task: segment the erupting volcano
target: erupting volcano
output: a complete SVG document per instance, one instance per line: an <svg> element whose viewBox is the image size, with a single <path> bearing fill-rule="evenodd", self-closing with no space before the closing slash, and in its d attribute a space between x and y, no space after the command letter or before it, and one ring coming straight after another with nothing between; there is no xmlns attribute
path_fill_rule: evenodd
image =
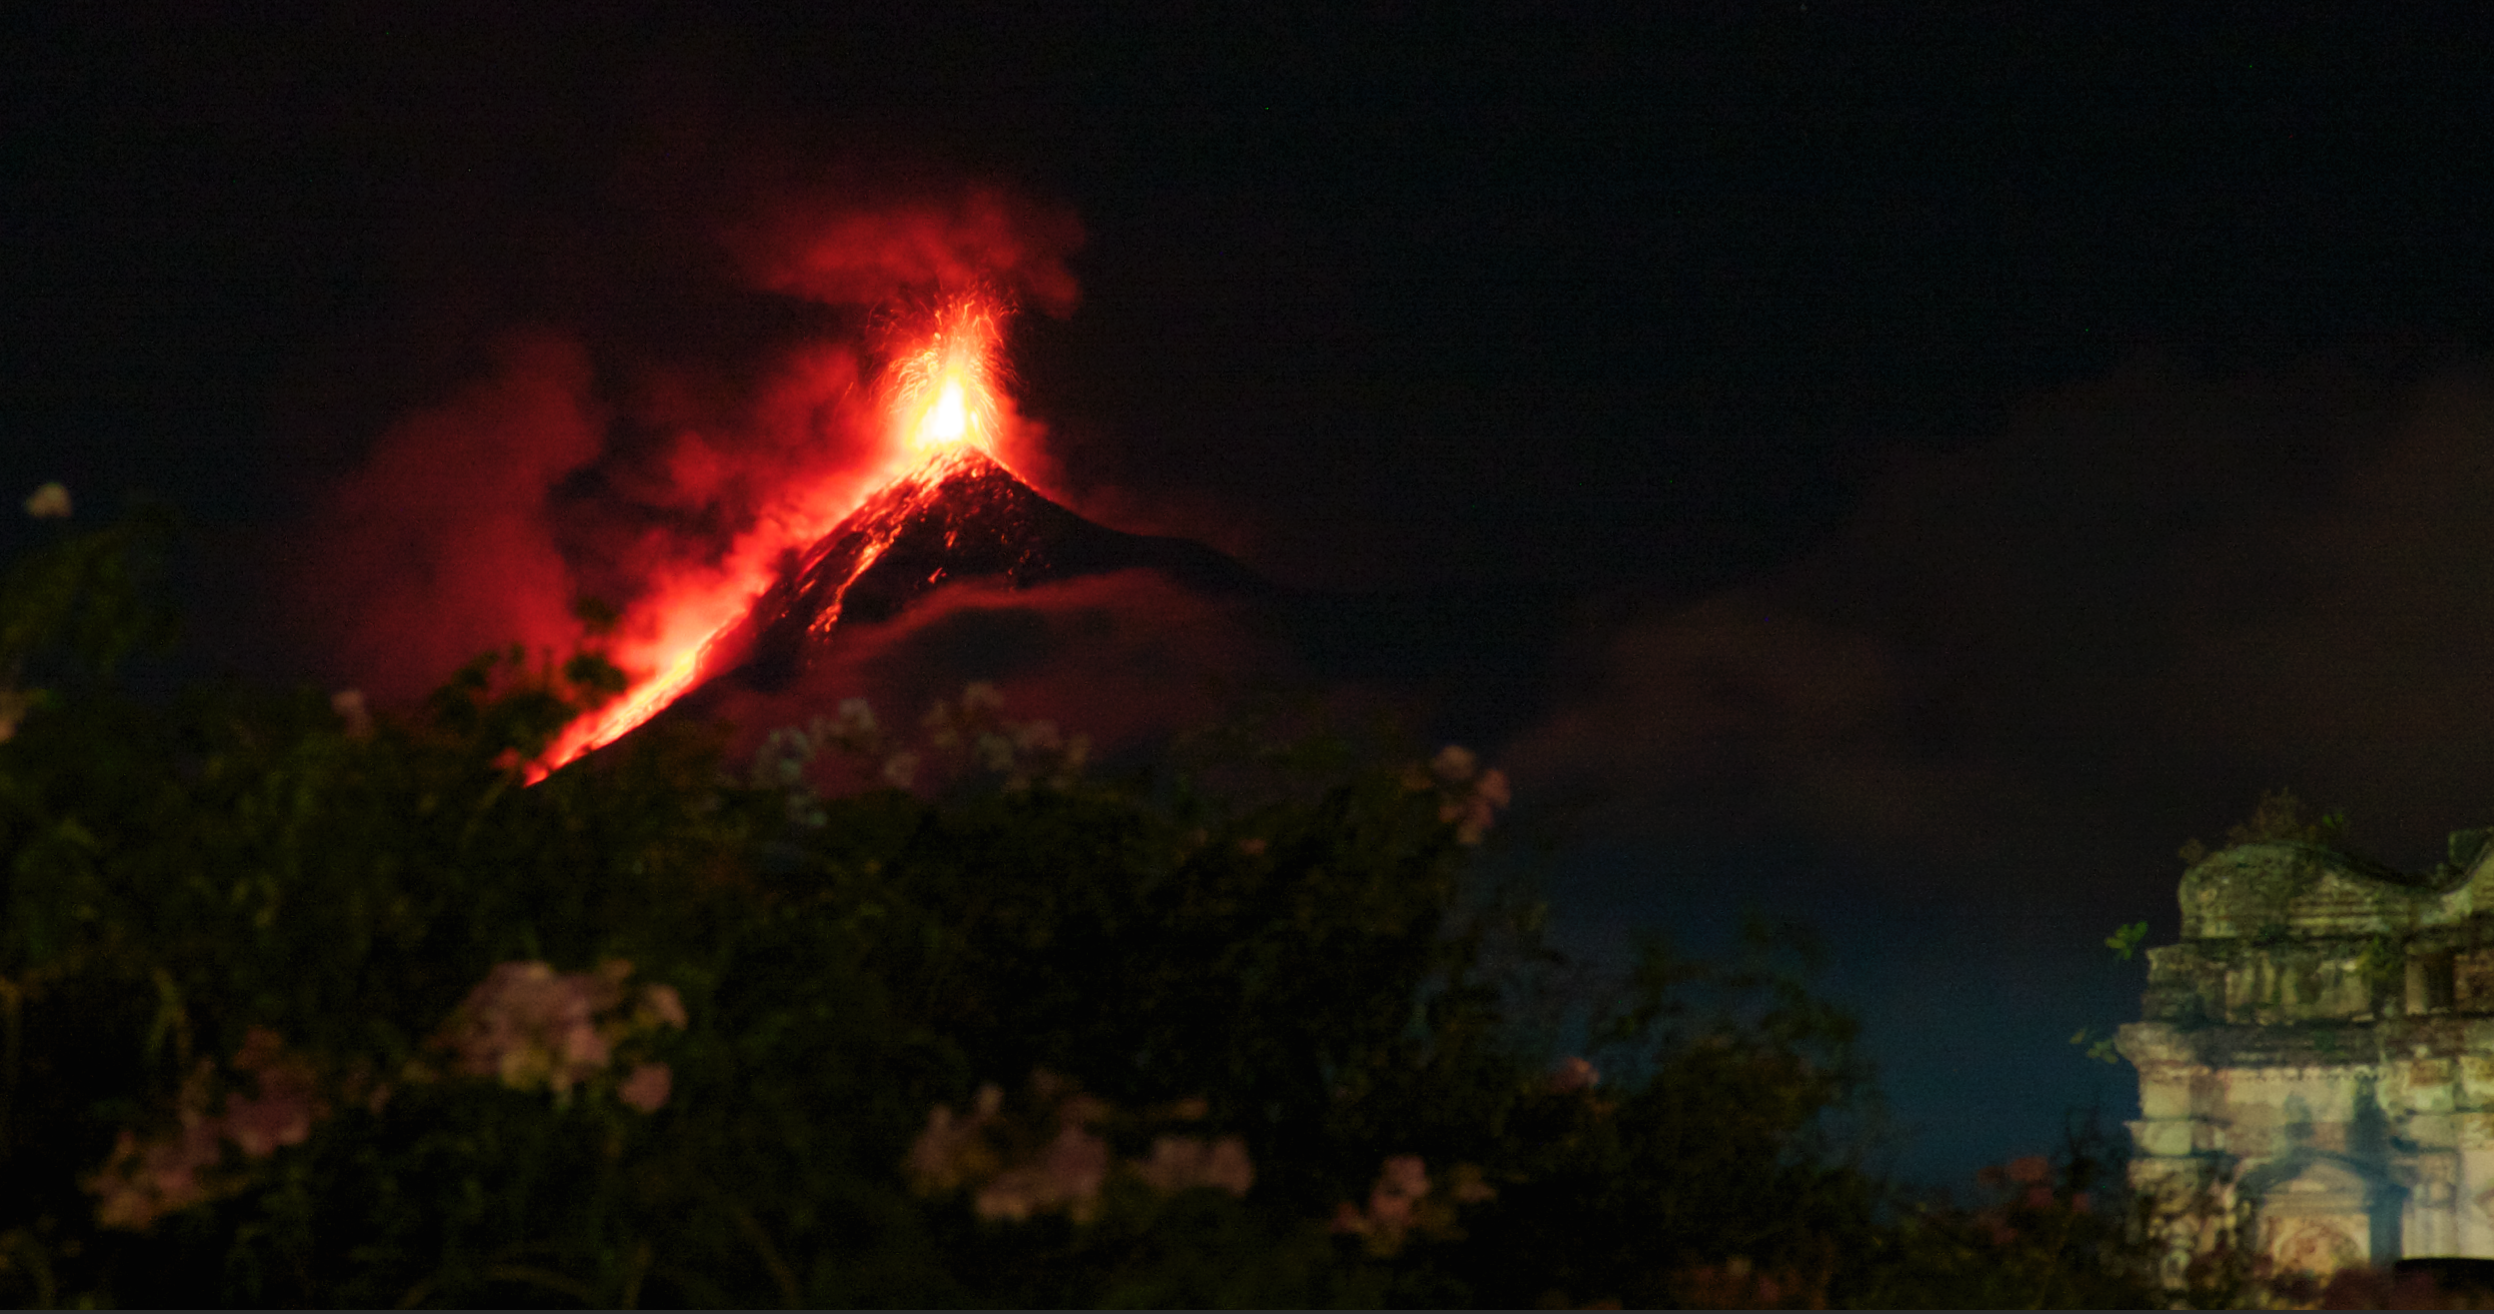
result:
<svg viewBox="0 0 2494 1314"><path fill-rule="evenodd" d="M1189 540L1128 534L1092 522L1038 492L1003 463L994 451L1007 413L998 392L998 322L992 305L964 300L940 316L925 344L889 368L885 387L898 473L818 539L780 554L776 569L736 617L635 685L620 701L572 728L545 761L550 769L621 737L674 705L698 712L718 700L705 692L777 693L790 688L853 628L892 621L926 595L955 582L983 581L1017 590L1052 582L1144 569L1198 595L1266 594L1271 587L1231 558Z"/></svg>
<svg viewBox="0 0 2494 1314"><path fill-rule="evenodd" d="M837 626L892 620L919 597L952 580L993 579L1018 588L1044 582L1146 567L1202 592L1257 592L1262 583L1242 567L1210 549L1186 540L1129 535L1096 524L1044 497L983 451L964 443L938 453L884 489L811 549L757 602L737 629L722 637L721 650L742 655L730 675L750 687L771 691L786 686L832 641Z"/></svg>

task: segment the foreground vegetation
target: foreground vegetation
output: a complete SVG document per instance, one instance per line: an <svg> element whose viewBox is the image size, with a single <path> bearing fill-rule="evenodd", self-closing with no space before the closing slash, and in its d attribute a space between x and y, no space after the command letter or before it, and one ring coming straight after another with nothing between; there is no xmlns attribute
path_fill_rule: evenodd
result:
<svg viewBox="0 0 2494 1314"><path fill-rule="evenodd" d="M54 540L14 569L0 609L0 1165L0 1298L43 1305L1624 1305L2113 1306L2241 1299L2251 1274L2203 1263L2188 1290L2164 1290L2148 1207L2122 1189L2120 1155L2089 1139L1990 1171L1971 1202L1913 1200L1866 1168L1877 1106L1846 1017L1809 992L1792 936L1759 932L1731 961L1699 962L1653 946L1631 973L1603 981L1550 947L1537 902L1475 861L1506 784L1458 748L1427 755L1260 722L1179 740L1146 769L1086 771L1082 743L1007 716L980 686L897 729L860 704L778 736L729 771L699 729L646 734L529 787L524 768L560 725L619 686L593 648L560 665L513 652L478 661L414 714L378 717L355 696L202 688L136 697L113 672L166 630L146 578L164 526L146 517Z"/></svg>

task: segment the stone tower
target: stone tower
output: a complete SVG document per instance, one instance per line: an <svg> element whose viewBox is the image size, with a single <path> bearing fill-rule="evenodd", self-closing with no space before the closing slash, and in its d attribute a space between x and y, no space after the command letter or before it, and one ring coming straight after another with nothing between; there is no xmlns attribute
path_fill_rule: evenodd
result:
<svg viewBox="0 0 2494 1314"><path fill-rule="evenodd" d="M2151 950L2142 1021L2122 1027L2117 1047L2139 1070L2141 1101L2133 1173L2139 1185L2168 1190L2206 1187L2219 1205L2249 1204L2253 1242L2287 1267L2322 1273L2349 1263L2385 1264L2406 1256L2494 1256L2494 850L2483 831L2454 834L2450 861L2424 875L2403 874L2322 845L2290 841L2239 844L2196 863L2181 880L2182 942Z"/></svg>

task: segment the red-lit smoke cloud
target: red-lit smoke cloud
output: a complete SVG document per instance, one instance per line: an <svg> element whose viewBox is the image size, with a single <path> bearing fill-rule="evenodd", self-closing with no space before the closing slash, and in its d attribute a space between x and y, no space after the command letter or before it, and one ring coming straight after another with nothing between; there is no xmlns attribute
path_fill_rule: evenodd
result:
<svg viewBox="0 0 2494 1314"><path fill-rule="evenodd" d="M392 696L415 692L486 648L513 642L555 647L576 636L567 614L573 582L547 521L545 499L551 485L598 454L600 442L585 354L568 340L542 336L509 338L496 353L495 371L456 399L400 422L383 436L364 465L340 487L311 530L315 552L300 591L331 628L338 665Z"/></svg>
<svg viewBox="0 0 2494 1314"><path fill-rule="evenodd" d="M580 636L571 604L592 595L624 609L616 653L628 669L659 666L732 617L789 552L825 532L889 475L896 456L873 386L893 316L972 286L1043 310L1070 310L1077 286L1064 260L1082 237L1073 216L972 186L952 192L849 205L788 189L716 225L709 250L678 253L675 267L647 269L648 240L577 252L563 291L498 333L489 363L443 397L388 425L357 468L334 485L292 556L290 594L333 679L390 700L417 697L477 652L513 641L561 652ZM1006 448L1032 439L1036 427L1007 414Z"/></svg>
<svg viewBox="0 0 2494 1314"><path fill-rule="evenodd" d="M2494 725L2483 691L2494 629L2480 602L2494 576L2494 528L2480 510L2494 494L2494 360L2461 358L2359 370L2325 358L2266 375L2206 376L2151 359L2037 399L2002 434L1951 452L1901 453L1841 529L1779 571L1700 600L1635 608L1590 633L1549 714L1510 745L1506 764L1532 797L1577 802L1590 825L1668 838L1769 836L1881 857L1902 890L2096 903L2090 918L2171 909L2176 847L2191 834L2214 843L2266 790L2281 786L2354 817L2358 843L2410 868L2440 859L2448 830L2486 824Z"/></svg>
<svg viewBox="0 0 2494 1314"><path fill-rule="evenodd" d="M921 286L963 287L983 281L1011 287L1036 307L1060 316L1073 310L1079 289L1063 258L1082 241L1080 223L1069 213L1028 204L990 188L974 187L949 202L906 202L875 209L843 212L826 198L788 202L771 207L763 219L736 231L730 240L759 286L836 304L873 304L898 287Z"/></svg>

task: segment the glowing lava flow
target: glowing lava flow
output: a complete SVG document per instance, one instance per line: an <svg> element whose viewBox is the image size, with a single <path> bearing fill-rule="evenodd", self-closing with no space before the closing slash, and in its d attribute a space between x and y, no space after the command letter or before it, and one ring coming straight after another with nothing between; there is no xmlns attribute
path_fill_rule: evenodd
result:
<svg viewBox="0 0 2494 1314"><path fill-rule="evenodd" d="M835 525L865 507L916 504L956 469L991 460L1002 418L996 358L1000 345L999 311L993 304L972 296L944 308L921 346L893 364L886 376L886 412L890 417L899 475L826 520ZM655 641L639 647L651 674L636 680L621 697L570 725L527 774L530 782L637 729L700 682L720 640L730 634L775 580L764 571L736 586L711 590L706 601L678 603L660 618ZM866 544L852 578L879 557L883 543ZM806 536L791 536L772 547L803 546ZM739 554L749 559L776 559L775 551ZM826 628L838 614L835 606L820 622Z"/></svg>

